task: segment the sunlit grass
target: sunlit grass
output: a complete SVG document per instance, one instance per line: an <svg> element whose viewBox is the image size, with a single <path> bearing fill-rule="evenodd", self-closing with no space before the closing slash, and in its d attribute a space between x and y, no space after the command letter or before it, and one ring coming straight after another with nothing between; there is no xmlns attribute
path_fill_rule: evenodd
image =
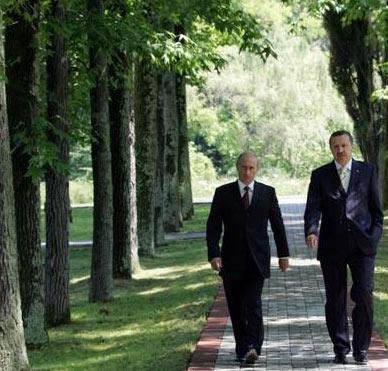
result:
<svg viewBox="0 0 388 371"><path fill-rule="evenodd" d="M380 243L376 259L375 278L375 290L374 294L375 298L375 311L374 309L375 317L375 324L379 333L383 339L386 346L388 346L388 219L388 210L386 210L384 223L385 223L383 235L382 239Z"/></svg>
<svg viewBox="0 0 388 371"><path fill-rule="evenodd" d="M70 224L70 241L92 241L93 215L93 210L90 206L85 208L72 208L72 220ZM210 207L209 205L194 205L194 216L189 220L185 222L181 232L200 232L205 231L206 225L206 221ZM42 241L45 241L44 214L42 210L41 215L41 237Z"/></svg>
<svg viewBox="0 0 388 371"><path fill-rule="evenodd" d="M49 330L50 342L40 350L29 351L29 359L34 370L184 370L194 348L208 312L216 294L218 278L212 273L206 260L204 240L191 242L175 243L157 250L158 258L141 259L142 271L132 280L115 280L114 301L103 304L88 304L88 278L91 258L89 249L71 249L70 255L71 273L71 283L70 287L72 320L70 324Z"/></svg>

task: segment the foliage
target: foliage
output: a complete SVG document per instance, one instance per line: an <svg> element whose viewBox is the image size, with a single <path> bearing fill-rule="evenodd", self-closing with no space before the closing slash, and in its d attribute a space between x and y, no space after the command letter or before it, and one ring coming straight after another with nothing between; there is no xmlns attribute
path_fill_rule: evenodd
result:
<svg viewBox="0 0 388 371"><path fill-rule="evenodd" d="M234 164L236 156L243 150L253 150L259 157L263 165L264 176L277 168L292 176L303 177L309 174L313 168L331 159L327 141L331 131L342 128L352 131L352 124L344 108L344 104L333 87L328 71L327 41L321 27L309 18L304 19L314 25L314 36L288 34L288 20L292 15L292 9L281 5L276 1L267 0L258 5L248 1L249 11L263 15L273 30L270 36L278 53L278 60L270 59L265 64L252 54L244 53L239 54L235 47L223 48L223 54L231 61L220 74L214 72L207 75L207 86L189 90L189 134L197 149L210 157L219 174L234 174Z"/></svg>
<svg viewBox="0 0 388 371"><path fill-rule="evenodd" d="M217 290L217 276L212 273L207 262L203 241L170 244L158 250L158 259L141 259L143 270L132 280L115 280L115 301L104 304L89 304L87 299L90 264L90 249L70 249L70 290L72 310L72 322L68 325L49 330L50 343L38 350L30 351L28 355L33 370L164 370L169 371L185 369L189 358L204 324Z"/></svg>
<svg viewBox="0 0 388 371"><path fill-rule="evenodd" d="M212 163L211 160L202 153L197 151L191 142L189 146L190 167L191 173L191 177L192 181L201 180L212 180L216 178L216 172Z"/></svg>

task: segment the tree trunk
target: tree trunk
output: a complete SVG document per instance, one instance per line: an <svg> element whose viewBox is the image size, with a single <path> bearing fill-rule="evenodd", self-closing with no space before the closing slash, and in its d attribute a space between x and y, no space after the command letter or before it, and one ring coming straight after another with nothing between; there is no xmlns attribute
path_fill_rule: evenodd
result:
<svg viewBox="0 0 388 371"><path fill-rule="evenodd" d="M68 257L69 241L69 183L67 171L60 171L53 167L48 167L46 174L46 250L45 299L46 323L50 326L56 326L70 322L69 281L69 261ZM51 21L54 26L51 31L48 49L47 66L47 102L48 120L51 124L48 137L53 146L58 149L59 165L69 166L69 150L68 133L69 129L68 116L68 64L65 41L63 35L59 32L58 25L65 23L66 13L63 0L52 0L50 5Z"/></svg>
<svg viewBox="0 0 388 371"><path fill-rule="evenodd" d="M161 246L166 244L164 226L164 175L165 163L164 159L165 153L165 131L163 113L164 98L162 81L163 79L163 73L158 71L157 76L157 132L156 136L157 140L156 174L155 189L155 242L156 246Z"/></svg>
<svg viewBox="0 0 388 371"><path fill-rule="evenodd" d="M36 120L38 116L38 62L37 53L38 11L39 0L31 0L9 13L8 17L12 20L6 28L5 35L5 47L7 88L7 105L11 142L13 169L13 183L15 195L16 229L19 264L20 287L25 340L30 347L37 347L47 342L48 338L45 327L44 316L43 275L42 255L39 232L40 214L39 180L31 177L28 173L33 157L37 151L36 145L33 141L36 136Z"/></svg>
<svg viewBox="0 0 388 371"><path fill-rule="evenodd" d="M137 194L138 228L139 253L146 256L153 256L155 251L155 193L156 159L157 148L156 139L156 122L157 100L157 85L156 74L147 58L136 62L135 71L135 121L136 143Z"/></svg>
<svg viewBox="0 0 388 371"><path fill-rule="evenodd" d="M179 132L177 112L177 105L176 86L175 73L171 72L164 72L163 80L164 102L164 108L165 138L165 168L164 191L164 227L166 232L177 232L182 225L182 217L179 193L178 168L178 150Z"/></svg>
<svg viewBox="0 0 388 371"><path fill-rule="evenodd" d="M102 18L104 14L104 2L100 0L88 0L88 7L90 22L88 38L89 46L90 70L94 77L94 84L90 91L92 138L92 159L94 190L93 237L91 276L91 282L89 296L90 302L105 302L111 300L113 296L112 251L113 247L113 233L112 229L113 219L112 194L112 178L110 143L109 101L109 92L107 74L107 62L106 47L104 47L104 40L101 35L102 30L98 29L99 20L103 22Z"/></svg>
<svg viewBox="0 0 388 371"><path fill-rule="evenodd" d="M139 268L137 233L136 200L136 167L134 149L134 131L133 100L127 81L128 75L133 73L129 70L131 65L126 54L118 51L110 68L111 85L110 90L110 108L112 169L113 197L113 278L130 278Z"/></svg>
<svg viewBox="0 0 388 371"><path fill-rule="evenodd" d="M181 204L182 216L184 220L190 219L194 214L193 201L191 183L191 178L189 154L189 143L188 138L187 117L186 90L186 85L185 76L176 73L176 86L177 106L177 110L179 133L178 158L179 188L180 204Z"/></svg>
<svg viewBox="0 0 388 371"><path fill-rule="evenodd" d="M12 168L7 117L6 101L4 80L0 80L0 231L0 310L0 366L1 370L7 371L28 369L28 362L23 330L17 261L16 228L14 216L15 214L15 208L12 180ZM4 77L3 21L2 23L2 13L0 9L0 75Z"/></svg>
<svg viewBox="0 0 388 371"><path fill-rule="evenodd" d="M324 25L329 37L331 49L330 62L330 74L339 91L344 97L347 110L353 121L357 140L365 161L374 164L378 169L380 191L382 191L384 180L384 148L385 144L384 131L384 126L388 119L386 109L384 116L383 101L372 101L371 96L375 88L374 80L379 77L374 71L373 64L377 62L376 41L368 18L352 20L349 24L343 24L343 14L331 8L324 15Z"/></svg>

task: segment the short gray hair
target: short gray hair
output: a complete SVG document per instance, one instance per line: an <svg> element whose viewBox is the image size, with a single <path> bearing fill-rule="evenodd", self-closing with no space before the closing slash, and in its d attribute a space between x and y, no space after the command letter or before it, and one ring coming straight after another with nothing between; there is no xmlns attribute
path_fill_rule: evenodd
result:
<svg viewBox="0 0 388 371"><path fill-rule="evenodd" d="M242 152L238 157L236 163L236 167L238 167L241 161L244 157L252 157L256 160L256 164L257 168L259 166L259 162L257 157L253 152L247 151L246 152Z"/></svg>

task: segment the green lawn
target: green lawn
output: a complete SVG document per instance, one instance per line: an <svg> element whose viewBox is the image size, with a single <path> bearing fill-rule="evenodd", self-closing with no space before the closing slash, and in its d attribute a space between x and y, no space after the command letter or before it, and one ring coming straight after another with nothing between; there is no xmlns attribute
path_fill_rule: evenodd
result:
<svg viewBox="0 0 388 371"><path fill-rule="evenodd" d="M388 209L385 213L386 216L384 222L384 233L379 248L376 261L375 278L375 325L386 346L388 346Z"/></svg>
<svg viewBox="0 0 388 371"><path fill-rule="evenodd" d="M174 243L159 249L157 259L141 259L143 270L131 281L115 280L115 288L114 301L106 304L89 304L87 300L90 263L90 249L70 249L71 303L72 320L71 324L49 330L50 343L39 350L33 350L28 353L33 370L148 370L169 371L185 369L215 296L217 289L218 277L211 271L206 259L205 241Z"/></svg>
<svg viewBox="0 0 388 371"><path fill-rule="evenodd" d="M70 224L70 241L88 241L92 240L93 221L92 217L93 209L89 207L83 208L73 208L71 213L72 221ZM45 241L45 231L44 210L41 213L41 237L42 241Z"/></svg>
<svg viewBox="0 0 388 371"><path fill-rule="evenodd" d="M191 219L184 222L184 225L182 229L182 232L204 232L206 229L206 223L207 219L210 209L210 205L198 205L194 206L194 215Z"/></svg>
<svg viewBox="0 0 388 371"><path fill-rule="evenodd" d="M88 241L92 240L92 227L93 221L92 217L93 209L88 207L86 208L72 208L72 223L70 223L70 241ZM199 205L195 207L195 214L192 219L184 222L184 226L181 231L184 232L198 232L205 231L206 225L206 221L209 211L209 205ZM41 217L41 237L42 241L45 241L44 217L44 213L42 210Z"/></svg>

